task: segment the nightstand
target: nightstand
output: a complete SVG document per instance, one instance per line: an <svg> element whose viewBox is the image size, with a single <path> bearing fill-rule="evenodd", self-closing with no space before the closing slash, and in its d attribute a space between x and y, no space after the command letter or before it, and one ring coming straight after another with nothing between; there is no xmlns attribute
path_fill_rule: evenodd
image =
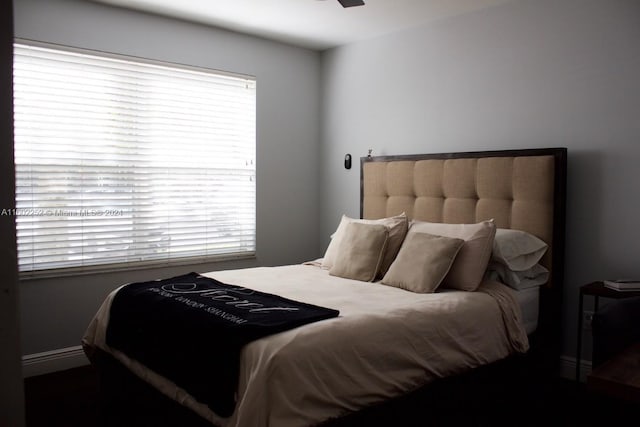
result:
<svg viewBox="0 0 640 427"><path fill-rule="evenodd" d="M580 383L580 371L582 346L583 306L584 296L589 295L594 297L594 313L598 311L600 297L615 299L622 299L632 297L640 296L640 291L616 291L605 286L601 280L584 285L579 288L578 324L576 362L576 381Z"/></svg>

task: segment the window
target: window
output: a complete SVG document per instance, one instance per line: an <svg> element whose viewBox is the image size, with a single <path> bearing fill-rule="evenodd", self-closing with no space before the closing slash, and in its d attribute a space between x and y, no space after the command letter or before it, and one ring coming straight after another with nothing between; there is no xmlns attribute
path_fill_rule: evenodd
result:
<svg viewBox="0 0 640 427"><path fill-rule="evenodd" d="M16 211L7 213L16 216L19 268L22 273L73 267L80 270L138 266L145 263L250 255L255 253L255 209L256 83L255 78L144 60L16 43L14 57Z"/></svg>

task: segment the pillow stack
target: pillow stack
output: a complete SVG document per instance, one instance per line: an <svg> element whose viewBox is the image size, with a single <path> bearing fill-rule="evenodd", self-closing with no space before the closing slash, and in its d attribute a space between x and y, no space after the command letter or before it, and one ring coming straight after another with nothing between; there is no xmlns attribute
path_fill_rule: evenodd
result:
<svg viewBox="0 0 640 427"><path fill-rule="evenodd" d="M491 255L496 228L493 220L482 221L476 224L451 224L416 221L409 223L406 213L395 216L374 220L353 219L343 215L323 258L322 266L335 276L364 281L380 280L383 284L421 293L433 292L440 287L470 291L475 291L482 281Z"/></svg>
<svg viewBox="0 0 640 427"><path fill-rule="evenodd" d="M395 216L373 220L355 219L343 215L322 260L322 267L329 270L329 274L340 277L369 282L379 280L383 284L419 293L435 292L439 287L467 291L476 291L484 279L499 281L517 290L543 285L549 280L549 271L539 263L549 247L544 241L524 231L512 229L497 229L492 219L472 224L449 224L413 220L409 223L406 213Z"/></svg>
<svg viewBox="0 0 640 427"><path fill-rule="evenodd" d="M548 248L545 242L533 235L520 230L510 229L497 229L493 245L491 261L487 269L486 278L499 281L517 290L525 289L545 284L549 278L549 271L539 263Z"/></svg>

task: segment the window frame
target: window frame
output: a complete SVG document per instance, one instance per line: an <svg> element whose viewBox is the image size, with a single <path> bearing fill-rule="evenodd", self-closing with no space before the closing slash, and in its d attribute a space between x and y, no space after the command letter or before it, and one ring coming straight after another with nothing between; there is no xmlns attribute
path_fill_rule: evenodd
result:
<svg viewBox="0 0 640 427"><path fill-rule="evenodd" d="M24 45L30 47L52 49L71 53L88 55L133 62L141 64L202 73L212 73L216 75L251 80L254 85L253 159L253 230L253 250L249 251L189 256L179 256L147 260L91 264L19 271L19 279L28 279L69 276L120 271L142 270L152 268L181 266L208 263L255 259L257 247L257 168L255 167L257 150L257 78L251 75L198 66L189 65L176 62L156 60L137 56L74 47L19 38L14 38L14 45ZM13 199L17 199L18 188Z"/></svg>

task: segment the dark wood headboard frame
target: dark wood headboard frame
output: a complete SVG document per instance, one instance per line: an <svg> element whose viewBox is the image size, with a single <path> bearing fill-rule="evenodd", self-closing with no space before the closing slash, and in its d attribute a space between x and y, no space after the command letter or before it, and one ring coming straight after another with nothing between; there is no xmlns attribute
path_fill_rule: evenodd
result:
<svg viewBox="0 0 640 427"><path fill-rule="evenodd" d="M447 159L503 157L544 156L553 156L554 162L553 243L551 266L552 274L551 283L541 289L539 319L537 330L530 336L531 349L529 353L535 355L548 369L555 369L559 367L562 339L562 300L564 275L566 199L567 159L567 148L543 148L539 149L510 150L446 153L361 157L360 180L360 217L363 218L364 184L363 167L366 162L414 161L433 159Z"/></svg>

